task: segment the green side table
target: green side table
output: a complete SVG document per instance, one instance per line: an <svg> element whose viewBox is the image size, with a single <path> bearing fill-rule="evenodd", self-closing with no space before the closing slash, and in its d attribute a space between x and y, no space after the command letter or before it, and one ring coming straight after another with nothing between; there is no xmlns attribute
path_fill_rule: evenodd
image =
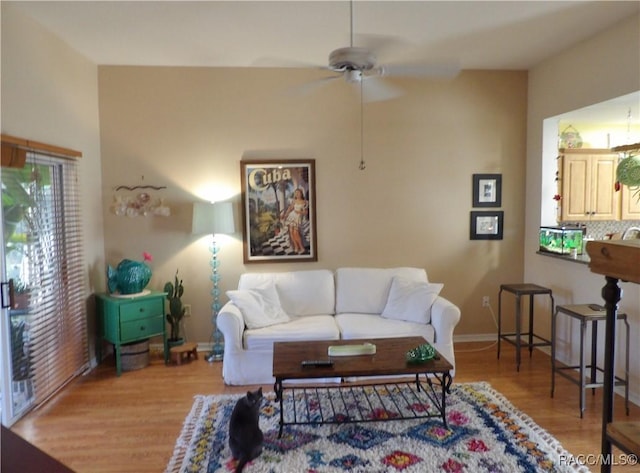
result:
<svg viewBox="0 0 640 473"><path fill-rule="evenodd" d="M96 294L97 324L98 331L97 350L98 363L102 358L102 340L114 344L114 350L117 376L121 375L122 370L121 359L121 345L147 339L154 336L163 336L163 342L165 363L168 363L169 355L167 340L165 318L165 308L166 292L150 292L149 294L133 297L114 297L108 294Z"/></svg>

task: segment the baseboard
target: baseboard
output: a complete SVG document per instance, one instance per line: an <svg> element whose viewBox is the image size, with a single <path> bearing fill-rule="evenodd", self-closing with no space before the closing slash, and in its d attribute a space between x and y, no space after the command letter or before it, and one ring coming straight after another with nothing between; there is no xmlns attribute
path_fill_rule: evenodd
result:
<svg viewBox="0 0 640 473"><path fill-rule="evenodd" d="M458 335L454 335L453 339L454 343L459 342L476 342L497 341L497 333L488 333L486 334L480 334Z"/></svg>
<svg viewBox="0 0 640 473"><path fill-rule="evenodd" d="M635 394L630 392L629 395L629 402L637 406L640 406L640 396L636 395ZM619 396L624 397L624 387L616 387L614 390Z"/></svg>
<svg viewBox="0 0 640 473"><path fill-rule="evenodd" d="M488 333L484 334L455 335L453 338L454 343L475 342L496 342L498 337L497 333ZM548 355L552 354L549 346L545 346L543 347L533 347L538 350L539 350Z"/></svg>
<svg viewBox="0 0 640 473"><path fill-rule="evenodd" d="M163 347L162 343L149 343L149 350L151 354L159 354L163 352ZM212 343L197 343L197 352L210 352L212 349Z"/></svg>

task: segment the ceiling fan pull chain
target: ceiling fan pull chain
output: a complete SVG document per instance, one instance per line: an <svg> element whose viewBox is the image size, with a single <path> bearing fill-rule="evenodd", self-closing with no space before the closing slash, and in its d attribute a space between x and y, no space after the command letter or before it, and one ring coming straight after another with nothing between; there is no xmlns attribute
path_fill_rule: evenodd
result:
<svg viewBox="0 0 640 473"><path fill-rule="evenodd" d="M353 0L350 0L350 47L353 47L354 28L353 27Z"/></svg>
<svg viewBox="0 0 640 473"><path fill-rule="evenodd" d="M364 126L363 103L363 85L364 81L362 76L362 72L360 72L360 151L361 157L359 165L359 168L361 171L366 169L366 165L364 159Z"/></svg>

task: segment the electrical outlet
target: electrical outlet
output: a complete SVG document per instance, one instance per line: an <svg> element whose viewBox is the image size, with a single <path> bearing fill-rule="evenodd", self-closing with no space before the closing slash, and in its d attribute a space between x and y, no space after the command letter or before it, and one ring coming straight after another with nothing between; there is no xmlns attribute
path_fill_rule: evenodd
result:
<svg viewBox="0 0 640 473"><path fill-rule="evenodd" d="M183 309L184 307L184 315L185 317L189 317L192 315L191 310L191 305L189 304L184 304Z"/></svg>
<svg viewBox="0 0 640 473"><path fill-rule="evenodd" d="M490 305L490 297L488 296L483 296L482 299L482 307L489 307Z"/></svg>

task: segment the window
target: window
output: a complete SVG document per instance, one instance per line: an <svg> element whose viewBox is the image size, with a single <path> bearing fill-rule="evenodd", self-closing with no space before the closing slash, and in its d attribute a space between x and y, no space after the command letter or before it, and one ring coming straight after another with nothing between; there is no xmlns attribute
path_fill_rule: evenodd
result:
<svg viewBox="0 0 640 473"><path fill-rule="evenodd" d="M26 155L26 163L23 168L10 167L1 169L2 195L4 280L2 293L3 311L2 344L12 348L2 352L3 423L17 418L32 407L42 403L74 377L88 368L89 363L86 318L86 301L88 289L84 263L77 175L77 164L75 160L49 156L39 152L29 151Z"/></svg>

